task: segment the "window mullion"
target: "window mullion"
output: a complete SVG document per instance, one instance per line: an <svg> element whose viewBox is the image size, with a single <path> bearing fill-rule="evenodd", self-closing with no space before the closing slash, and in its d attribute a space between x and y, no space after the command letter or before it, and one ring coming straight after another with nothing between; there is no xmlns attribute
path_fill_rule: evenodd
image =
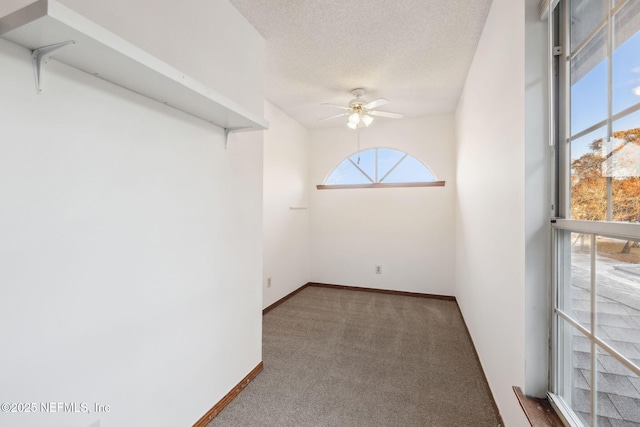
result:
<svg viewBox="0 0 640 427"><path fill-rule="evenodd" d="M606 140L607 153L611 153L612 135L613 132L612 127L612 112L613 108L612 101L613 96L612 92L613 84L613 48L614 28L612 19L613 17L610 7L607 16L607 142ZM613 185L613 178L610 176L606 176L606 194L607 210L606 217L607 221L612 221L613 215L612 191Z"/></svg>
<svg viewBox="0 0 640 427"><path fill-rule="evenodd" d="M357 152L351 155L338 164L318 187L323 189L341 187L358 188L362 185L378 185L384 180L392 180L392 186L419 186L423 187L444 185L444 181L438 181L436 176L427 165L420 160L402 151L389 148L382 148L376 147ZM386 174L387 165L393 166ZM390 187L386 185L375 188ZM388 174L395 170L392 176ZM385 175L380 178L381 174Z"/></svg>
<svg viewBox="0 0 640 427"><path fill-rule="evenodd" d="M591 234L590 237L590 321L591 325L590 348L590 382L591 388L590 392L591 396L590 401L591 423L591 427L597 427L597 372L596 345L593 337L596 333L596 253L597 255L596 246L597 243L595 234Z"/></svg>
<svg viewBox="0 0 640 427"><path fill-rule="evenodd" d="M559 68L558 89L556 92L558 96L558 117L559 121L558 126L558 133L559 137L558 144L558 180L557 184L558 198L558 207L557 211L560 218L570 218L570 181L569 177L571 168L570 159L571 108L570 87L570 57L569 53L570 45L570 29L568 23L568 17L570 17L570 9L568 1L564 1L558 6L559 18L559 40L562 47L562 52L559 58Z"/></svg>
<svg viewBox="0 0 640 427"><path fill-rule="evenodd" d="M637 64L634 51L640 38L638 7L632 3L638 0L603 0L597 1L562 0L555 13L557 33L548 31L549 47L562 46L557 58L558 76L549 73L549 85L557 77L556 87L549 90L550 102L558 102L549 111L549 140L553 137L551 127L556 119L555 176L553 190L557 191L558 218L553 220L552 277L553 310L551 319L552 347L550 374L550 396L558 402L567 420L576 425L588 424L592 427L606 424L610 416L606 410L599 414L598 410L616 390L611 391L612 385L602 383L618 366L627 368L629 377L640 375L640 366L632 359L623 337L626 332L608 323L609 317L618 319L617 310L623 305L622 320L638 312L635 308L627 309L627 293L617 294L619 284L630 284L624 275L620 280L615 262L634 264L617 255L625 242L640 239L640 226L630 214L628 220L618 213L634 193L628 190L623 201L613 200L613 190L618 191L618 179L636 178L631 183L635 185L639 182L633 149L614 158L606 171L618 166L622 171L618 174L605 172L603 161L622 150L614 150L613 134L620 132L628 142L638 144L636 128L640 102L623 91L632 87L631 83L620 84ZM576 217L581 218L579 209L592 203L598 210L597 220L571 220L573 203ZM572 232L586 235L590 240L590 249L584 253L571 247ZM579 45L571 52L571 39L575 36ZM630 421L626 415L619 412L625 421ZM627 172L625 160L631 164ZM623 44L632 39L632 44ZM549 66L554 66L550 57Z"/></svg>
<svg viewBox="0 0 640 427"><path fill-rule="evenodd" d="M611 119L614 121L618 120L635 112L639 110L640 110L640 102L637 103L613 115Z"/></svg>
<svg viewBox="0 0 640 427"><path fill-rule="evenodd" d="M397 166L409 155L405 153L404 155L391 169L381 178L379 182L382 182Z"/></svg>
<svg viewBox="0 0 640 427"><path fill-rule="evenodd" d="M574 135L570 136L568 139L569 142L580 139L582 137L589 134L598 129L606 125L608 125L609 119L610 118L606 118L588 127Z"/></svg>
<svg viewBox="0 0 640 427"><path fill-rule="evenodd" d="M348 160L350 161L352 165L358 169L369 181L373 183L374 182L370 176L362 169L350 158Z"/></svg>
<svg viewBox="0 0 640 427"><path fill-rule="evenodd" d="M378 158L378 148L376 148L375 151L375 182L377 183L381 182L378 179Z"/></svg>

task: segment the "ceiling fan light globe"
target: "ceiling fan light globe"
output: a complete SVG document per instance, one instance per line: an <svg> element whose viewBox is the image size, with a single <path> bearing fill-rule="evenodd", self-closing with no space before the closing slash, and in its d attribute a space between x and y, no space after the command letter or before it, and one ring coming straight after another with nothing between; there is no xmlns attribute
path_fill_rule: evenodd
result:
<svg viewBox="0 0 640 427"><path fill-rule="evenodd" d="M374 118L368 115L363 115L362 117L362 121L367 127L372 123L373 119Z"/></svg>
<svg viewBox="0 0 640 427"><path fill-rule="evenodd" d="M349 123L354 123L352 124L356 125L359 123L360 119L360 117L358 113L354 112L349 117Z"/></svg>
<svg viewBox="0 0 640 427"><path fill-rule="evenodd" d="M355 130L356 128L357 130L357 124L350 122L349 123L348 121L347 126L350 128Z"/></svg>

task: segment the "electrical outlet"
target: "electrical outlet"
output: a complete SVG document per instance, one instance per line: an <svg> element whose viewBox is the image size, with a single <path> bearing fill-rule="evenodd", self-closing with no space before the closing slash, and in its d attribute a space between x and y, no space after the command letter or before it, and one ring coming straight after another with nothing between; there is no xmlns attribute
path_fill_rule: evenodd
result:
<svg viewBox="0 0 640 427"><path fill-rule="evenodd" d="M375 274L382 274L382 267L380 266L376 266L375 272L377 273Z"/></svg>
<svg viewBox="0 0 640 427"><path fill-rule="evenodd" d="M268 277L267 280L267 288L270 288L271 287L272 281L271 277Z"/></svg>

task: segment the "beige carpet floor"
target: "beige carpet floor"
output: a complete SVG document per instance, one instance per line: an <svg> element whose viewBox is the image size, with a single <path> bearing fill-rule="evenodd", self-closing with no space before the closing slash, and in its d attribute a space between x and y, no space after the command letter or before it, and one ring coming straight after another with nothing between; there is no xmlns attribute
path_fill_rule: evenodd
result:
<svg viewBox="0 0 640 427"><path fill-rule="evenodd" d="M317 287L307 287L263 317L263 352L264 370L207 426L276 426L280 427L327 426L475 426L501 426L470 340L455 302L432 299Z"/></svg>

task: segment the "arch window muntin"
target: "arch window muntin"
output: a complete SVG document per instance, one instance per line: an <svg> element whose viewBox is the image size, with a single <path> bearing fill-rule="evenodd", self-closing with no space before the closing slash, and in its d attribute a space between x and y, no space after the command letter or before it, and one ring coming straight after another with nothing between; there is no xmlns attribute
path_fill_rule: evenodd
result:
<svg viewBox="0 0 640 427"><path fill-rule="evenodd" d="M317 185L317 189L341 188L372 188L395 187L438 186L443 186L445 181L438 181L436 176L431 169L425 163L413 156L401 150L385 147L375 147L362 150L350 155L331 170L321 185ZM411 170L410 172L406 167L404 173L413 173L416 179L410 179L402 178L403 172L401 165L408 166ZM346 182L340 176L334 177L341 169L350 174ZM408 165L413 163L413 167Z"/></svg>

